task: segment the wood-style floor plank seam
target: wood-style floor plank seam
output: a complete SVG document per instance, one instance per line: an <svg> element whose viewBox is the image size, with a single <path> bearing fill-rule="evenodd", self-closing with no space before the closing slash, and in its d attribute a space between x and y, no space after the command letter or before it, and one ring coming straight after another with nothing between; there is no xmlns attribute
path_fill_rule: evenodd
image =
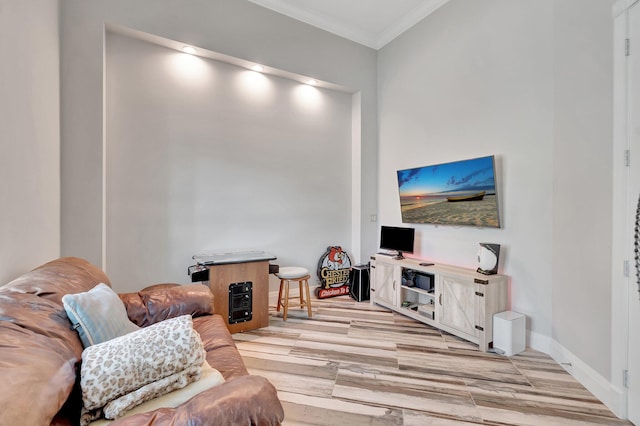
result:
<svg viewBox="0 0 640 426"><path fill-rule="evenodd" d="M270 308L270 325L266 328L234 334L234 339L250 373L264 376L274 384L285 409L285 425L360 425L437 426L492 425L496 426L577 425L631 425L629 421L620 420L549 356L531 349L512 357L480 352L477 345L381 307L344 297L312 301L313 316L308 318L304 309L289 308L287 321L283 321L281 312L275 312L275 301Z"/></svg>

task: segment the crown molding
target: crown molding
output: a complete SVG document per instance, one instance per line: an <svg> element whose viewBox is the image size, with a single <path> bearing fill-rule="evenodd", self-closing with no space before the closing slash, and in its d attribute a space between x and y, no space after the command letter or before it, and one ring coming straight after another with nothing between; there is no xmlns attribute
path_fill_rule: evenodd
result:
<svg viewBox="0 0 640 426"><path fill-rule="evenodd" d="M313 13L284 1L278 0L248 0L251 2L258 5L272 10L289 17L342 37L375 49L376 40L375 34L365 31L355 29L342 22L336 22L336 20L317 13Z"/></svg>
<svg viewBox="0 0 640 426"><path fill-rule="evenodd" d="M449 1L450 0L425 0L419 6L415 8L381 32L368 31L356 28L347 22L340 22L332 18L319 14L310 12L283 0L248 0L255 4L272 10L289 17L295 19L376 50L382 47Z"/></svg>
<svg viewBox="0 0 640 426"><path fill-rule="evenodd" d="M377 47L373 47L376 49L380 49L397 37L434 12L450 0L430 0L423 3L414 9L379 35L377 39Z"/></svg>

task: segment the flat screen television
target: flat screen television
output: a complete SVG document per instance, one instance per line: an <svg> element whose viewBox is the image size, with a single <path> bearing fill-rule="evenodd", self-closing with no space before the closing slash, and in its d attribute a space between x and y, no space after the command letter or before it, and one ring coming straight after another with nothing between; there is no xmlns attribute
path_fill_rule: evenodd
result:
<svg viewBox="0 0 640 426"><path fill-rule="evenodd" d="M386 250L396 251L397 255L396 258L401 259L403 258L403 252L413 253L414 249L415 228L399 227L381 226L380 237L380 248Z"/></svg>
<svg viewBox="0 0 640 426"><path fill-rule="evenodd" d="M494 156L478 158L397 171L402 223L457 225L500 228L498 201L496 189L496 173Z"/></svg>

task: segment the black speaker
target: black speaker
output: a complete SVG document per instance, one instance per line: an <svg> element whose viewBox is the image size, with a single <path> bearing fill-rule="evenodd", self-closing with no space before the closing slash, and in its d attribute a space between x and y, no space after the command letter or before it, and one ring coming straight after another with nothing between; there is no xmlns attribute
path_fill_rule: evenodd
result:
<svg viewBox="0 0 640 426"><path fill-rule="evenodd" d="M370 299L370 289L369 268L369 264L365 265L357 265L352 267L349 276L350 289L349 292L350 296L357 301L365 301Z"/></svg>
<svg viewBox="0 0 640 426"><path fill-rule="evenodd" d="M229 287L228 324L234 324L242 322L251 321L252 317L252 281L244 282L230 284Z"/></svg>

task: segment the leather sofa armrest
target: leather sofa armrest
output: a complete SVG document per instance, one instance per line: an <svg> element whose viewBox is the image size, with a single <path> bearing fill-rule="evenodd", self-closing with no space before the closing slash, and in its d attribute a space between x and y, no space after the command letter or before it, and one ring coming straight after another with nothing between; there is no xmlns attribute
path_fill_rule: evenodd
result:
<svg viewBox="0 0 640 426"><path fill-rule="evenodd" d="M273 426L280 425L284 418L283 408L278 398L276 389L266 378L255 375L248 375L235 378L205 391L195 396L188 401L174 408L162 408L152 411L118 419L112 424L120 426L148 426L198 424L223 425L244 425Z"/></svg>
<svg viewBox="0 0 640 426"><path fill-rule="evenodd" d="M139 326L144 327L167 319L189 314L194 317L213 314L213 295L208 287L201 284L179 285L164 285L154 286L135 293L123 293L118 295L125 305L130 320Z"/></svg>

